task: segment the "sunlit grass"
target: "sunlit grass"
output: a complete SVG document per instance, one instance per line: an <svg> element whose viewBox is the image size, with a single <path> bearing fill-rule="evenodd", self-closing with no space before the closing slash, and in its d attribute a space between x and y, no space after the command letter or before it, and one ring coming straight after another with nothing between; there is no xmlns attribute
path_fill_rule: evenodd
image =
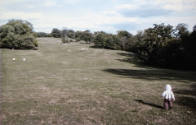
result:
<svg viewBox="0 0 196 125"><path fill-rule="evenodd" d="M195 110L196 101L195 94L195 72L191 72L157 69L148 67L138 66L132 63L120 61L130 57L123 56L124 51L97 49L92 48L87 44L73 43L61 44L60 39L46 38L42 38L37 40L39 41L39 50L16 50L2 49L2 71L3 77L1 85L2 92L1 111L2 120L3 125L50 125L54 124L63 125L120 125L143 124L174 124L179 125L192 124L196 123ZM174 92L176 96L176 101L173 109L169 111L165 111L161 108L162 104L161 94L166 83L171 84L174 88ZM11 58L16 58L15 62ZM26 57L26 61L21 60Z"/></svg>

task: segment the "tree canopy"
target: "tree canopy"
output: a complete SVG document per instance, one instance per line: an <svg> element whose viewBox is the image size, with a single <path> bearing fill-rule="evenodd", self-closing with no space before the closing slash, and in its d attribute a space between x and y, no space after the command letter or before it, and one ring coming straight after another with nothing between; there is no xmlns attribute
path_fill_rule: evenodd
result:
<svg viewBox="0 0 196 125"><path fill-rule="evenodd" d="M24 49L36 49L38 45L34 34L33 32L33 28L32 24L27 21L21 20L10 20L7 24L0 26L0 48L7 48Z"/></svg>

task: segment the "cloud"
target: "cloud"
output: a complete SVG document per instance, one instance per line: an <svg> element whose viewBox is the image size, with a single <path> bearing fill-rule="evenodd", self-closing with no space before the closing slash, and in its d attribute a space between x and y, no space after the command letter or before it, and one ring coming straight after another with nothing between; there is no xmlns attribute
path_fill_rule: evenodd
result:
<svg viewBox="0 0 196 125"><path fill-rule="evenodd" d="M114 33L118 30L127 30L135 33L140 30L150 27L155 23L157 24L164 23L175 25L179 23L187 23L191 28L194 24L196 19L195 12L196 14L196 1L194 0L138 0L93 0L95 1L89 0L42 0L40 3L40 0L0 0L0 24L4 23L6 20L13 19L24 19L29 21L33 24L35 31L39 31L50 32L53 28L57 28L61 29L65 27L76 30L84 30L88 29L92 31L102 30L107 32Z"/></svg>
<svg viewBox="0 0 196 125"><path fill-rule="evenodd" d="M0 5L4 5L12 3L24 2L26 0L1 0L0 3Z"/></svg>
<svg viewBox="0 0 196 125"><path fill-rule="evenodd" d="M81 0L63 0L61 1L65 4L76 4L82 2Z"/></svg>
<svg viewBox="0 0 196 125"><path fill-rule="evenodd" d="M46 1L45 0L43 5L47 7L57 6L56 5L58 4L54 1L50 0Z"/></svg>
<svg viewBox="0 0 196 125"><path fill-rule="evenodd" d="M147 17L160 16L169 15L173 13L173 11L168 9L163 8L160 3L152 1L153 0L149 0L148 2L144 0L142 0L139 2L134 0L134 1L130 2L132 3L122 4L120 5L115 8L116 12L117 12L127 17L145 17L143 18Z"/></svg>
<svg viewBox="0 0 196 125"><path fill-rule="evenodd" d="M173 13L171 12L173 11L168 10L166 10L159 8L139 8L141 9L128 10L130 9L125 10L121 10L120 13L125 16L130 17L149 17L158 16L162 16L167 15L167 16Z"/></svg>
<svg viewBox="0 0 196 125"><path fill-rule="evenodd" d="M29 13L25 12L5 12L7 13L2 13L0 14L0 18L4 20L15 19L24 19L28 20L41 18L42 16L42 14L37 12L27 12Z"/></svg>

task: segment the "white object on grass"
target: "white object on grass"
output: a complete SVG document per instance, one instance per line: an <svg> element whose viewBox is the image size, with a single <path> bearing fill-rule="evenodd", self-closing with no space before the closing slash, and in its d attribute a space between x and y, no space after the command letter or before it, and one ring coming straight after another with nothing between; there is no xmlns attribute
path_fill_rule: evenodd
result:
<svg viewBox="0 0 196 125"><path fill-rule="evenodd" d="M80 50L84 51L89 49L87 48L81 48Z"/></svg>
<svg viewBox="0 0 196 125"><path fill-rule="evenodd" d="M167 84L165 88L165 90L162 94L163 98L169 100L173 100L171 99L175 100L175 97L173 92L172 89L171 85Z"/></svg>
<svg viewBox="0 0 196 125"><path fill-rule="evenodd" d="M12 58L13 61L17 60L15 59L17 58Z"/></svg>
<svg viewBox="0 0 196 125"><path fill-rule="evenodd" d="M21 59L24 61L26 61L26 58Z"/></svg>

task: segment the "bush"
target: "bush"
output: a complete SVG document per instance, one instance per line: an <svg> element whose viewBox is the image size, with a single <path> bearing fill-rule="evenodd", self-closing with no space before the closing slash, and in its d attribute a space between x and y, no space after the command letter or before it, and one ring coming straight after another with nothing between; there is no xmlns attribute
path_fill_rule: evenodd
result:
<svg viewBox="0 0 196 125"><path fill-rule="evenodd" d="M61 35L62 43L76 42L75 37L75 32L73 30L69 30L65 29L63 31L62 29Z"/></svg>
<svg viewBox="0 0 196 125"><path fill-rule="evenodd" d="M119 49L117 50L121 49L121 47L119 41L120 41L117 36L112 34L108 34L104 32L96 32L94 38L93 43L94 41L94 47L99 48L114 49Z"/></svg>
<svg viewBox="0 0 196 125"><path fill-rule="evenodd" d="M147 29L143 32L138 33L135 37L138 39L136 39L136 43L134 46L131 51L136 53L137 55L144 63L157 66L170 68L181 69L196 69L196 59L195 61L196 55L196 51L195 46L196 48L196 41L195 43L196 37L196 32L194 31L190 34L187 29L185 24L180 24L174 29L171 25L167 25L162 24L158 25L154 25L153 29L152 27Z"/></svg>
<svg viewBox="0 0 196 125"><path fill-rule="evenodd" d="M11 20L6 24L0 27L0 48L4 48L25 49L36 49L38 46L38 44L36 40L35 36L33 32L33 28L31 24L29 22L21 20Z"/></svg>
<svg viewBox="0 0 196 125"><path fill-rule="evenodd" d="M51 37L51 34L43 32L37 32L36 35L38 37Z"/></svg>
<svg viewBox="0 0 196 125"><path fill-rule="evenodd" d="M75 33L75 37L77 41L81 41L82 40L87 42L88 43L92 41L93 39L93 34L89 32L91 31L87 30L85 31L78 31Z"/></svg>
<svg viewBox="0 0 196 125"><path fill-rule="evenodd" d="M137 35L136 35L139 41L137 43L135 48L135 52L141 57L139 58L143 58L144 61L151 64L157 64L157 62L159 58L160 52L159 54L160 50L161 49L167 46L169 42L173 40L174 38L172 36L174 31L172 26L170 25L166 25L162 24L158 25L155 24L153 28L149 28L145 30L141 35L141 33Z"/></svg>
<svg viewBox="0 0 196 125"><path fill-rule="evenodd" d="M53 28L51 34L51 36L57 38L61 38L61 30L57 29L58 28Z"/></svg>
<svg viewBox="0 0 196 125"><path fill-rule="evenodd" d="M122 50L129 51L131 50L135 43L135 38L132 34L127 31L118 31L117 38L118 36L120 46Z"/></svg>
<svg viewBox="0 0 196 125"><path fill-rule="evenodd" d="M62 43L65 43L76 42L76 40L68 37L67 36L63 36L62 39Z"/></svg>

